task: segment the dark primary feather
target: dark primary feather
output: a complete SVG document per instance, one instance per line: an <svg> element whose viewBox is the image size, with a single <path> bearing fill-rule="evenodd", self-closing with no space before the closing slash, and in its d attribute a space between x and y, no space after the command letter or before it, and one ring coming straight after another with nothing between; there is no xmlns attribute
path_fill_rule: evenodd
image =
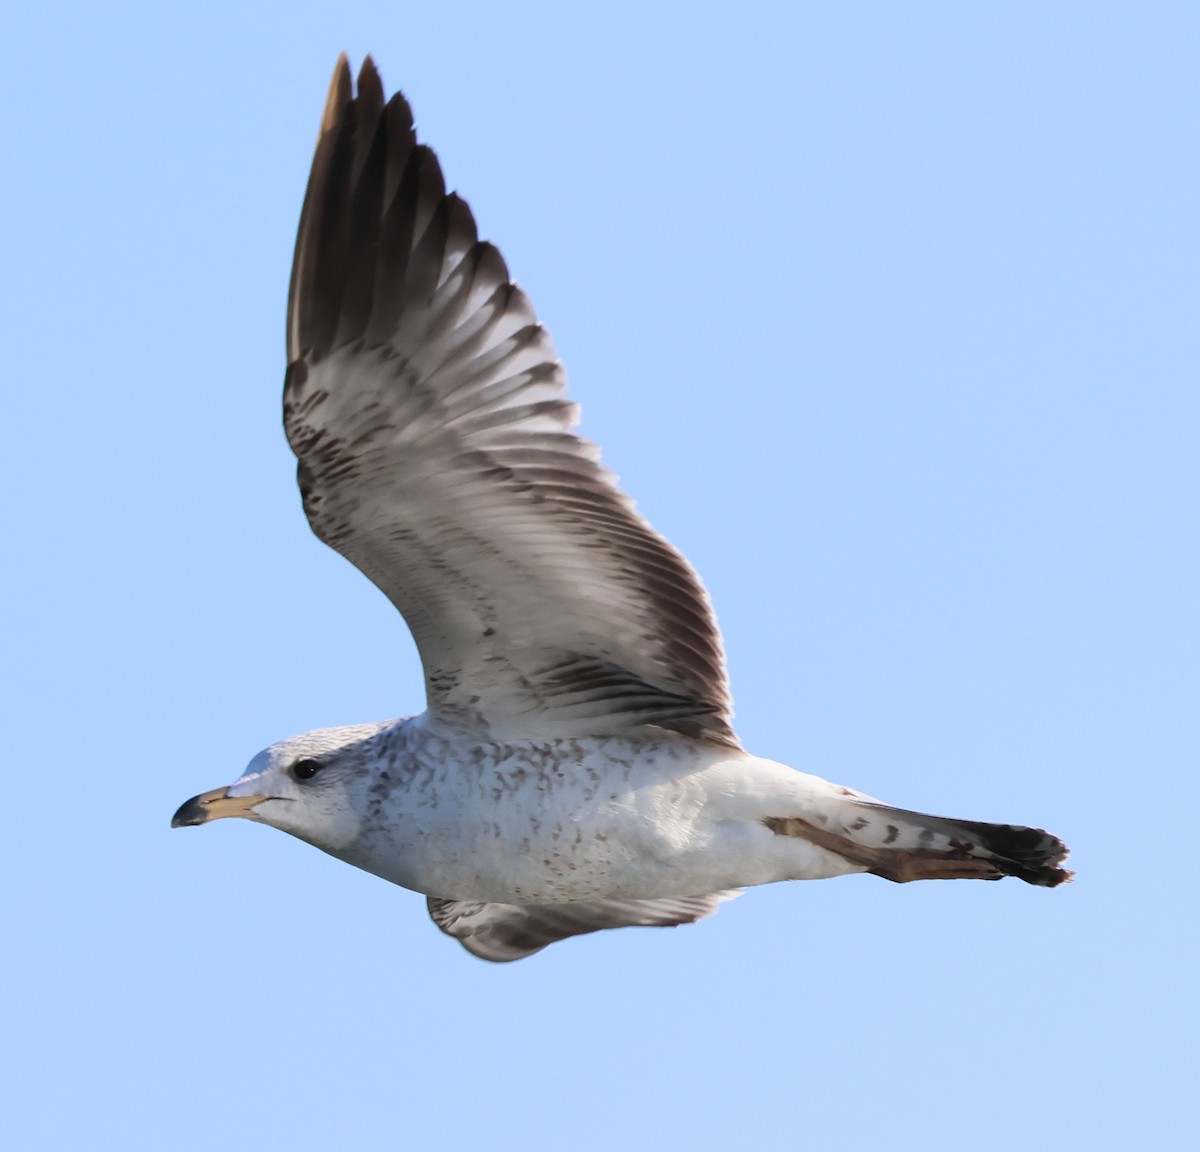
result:
<svg viewBox="0 0 1200 1152"><path fill-rule="evenodd" d="M614 731L648 723L735 746L721 641L706 593L687 561L646 523L600 463L597 448L570 432L578 420L553 343L495 247L479 240L466 202L447 192L435 153L416 142L410 108L399 94L387 101L371 60L364 62L355 98L344 56L335 70L301 219L289 298L285 426L295 453L305 510L316 533L372 579L404 614L422 654L430 708L440 719L501 737Z"/></svg>

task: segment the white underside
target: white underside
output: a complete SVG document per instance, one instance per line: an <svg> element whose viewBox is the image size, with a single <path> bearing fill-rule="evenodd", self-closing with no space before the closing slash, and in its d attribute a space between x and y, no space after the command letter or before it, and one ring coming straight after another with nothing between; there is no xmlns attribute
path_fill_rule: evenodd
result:
<svg viewBox="0 0 1200 1152"><path fill-rule="evenodd" d="M690 896L789 879L816 879L862 871L860 867L801 838L776 834L762 823L768 817L808 817L865 797L778 763L655 730L653 735L485 745L433 732L418 717L381 733L374 785L354 800L356 829L352 840L317 845L350 863L410 889L448 899L528 903Z"/></svg>

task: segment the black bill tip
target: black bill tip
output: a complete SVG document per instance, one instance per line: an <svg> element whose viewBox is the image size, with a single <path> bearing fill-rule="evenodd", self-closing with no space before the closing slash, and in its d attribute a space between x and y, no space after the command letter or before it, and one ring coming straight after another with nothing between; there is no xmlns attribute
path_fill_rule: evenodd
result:
<svg viewBox="0 0 1200 1152"><path fill-rule="evenodd" d="M180 806L171 819L171 828L198 825L208 821L209 815L203 801L203 797L198 795L187 800Z"/></svg>

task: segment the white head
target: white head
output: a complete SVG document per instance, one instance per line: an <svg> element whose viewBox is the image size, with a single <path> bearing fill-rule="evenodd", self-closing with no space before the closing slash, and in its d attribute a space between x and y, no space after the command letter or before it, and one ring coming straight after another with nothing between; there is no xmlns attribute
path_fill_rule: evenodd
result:
<svg viewBox="0 0 1200 1152"><path fill-rule="evenodd" d="M172 818L172 827L204 824L224 817L239 817L273 826L325 850L335 852L351 843L359 834L366 809L372 768L377 761L376 737L395 722L386 722L315 730L271 745L253 758L242 776L231 785L204 793L185 802Z"/></svg>

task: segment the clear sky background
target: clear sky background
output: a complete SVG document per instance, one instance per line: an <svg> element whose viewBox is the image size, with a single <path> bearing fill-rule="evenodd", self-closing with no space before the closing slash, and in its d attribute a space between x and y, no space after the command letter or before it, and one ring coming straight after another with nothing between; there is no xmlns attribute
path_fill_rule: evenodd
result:
<svg viewBox="0 0 1200 1152"><path fill-rule="evenodd" d="M390 3L9 4L0 20L4 561L4 993L0 1122L6 1147L25 1149L669 1149L1186 1148L1196 1133L1197 569L1200 6L1189 3ZM650 519L691 557L713 593L727 642L740 731L748 748L912 808L1052 828L1072 845L1078 881L1054 892L1009 882L894 886L868 876L751 891L696 928L603 933L504 968L476 961L429 924L422 899L243 821L171 832L171 811L192 793L232 781L259 747L300 730L419 711L422 683L408 633L378 591L308 532L280 425L284 304L295 228L328 78L339 50L374 53L387 85L411 98L420 128L555 335L592 436Z"/></svg>

